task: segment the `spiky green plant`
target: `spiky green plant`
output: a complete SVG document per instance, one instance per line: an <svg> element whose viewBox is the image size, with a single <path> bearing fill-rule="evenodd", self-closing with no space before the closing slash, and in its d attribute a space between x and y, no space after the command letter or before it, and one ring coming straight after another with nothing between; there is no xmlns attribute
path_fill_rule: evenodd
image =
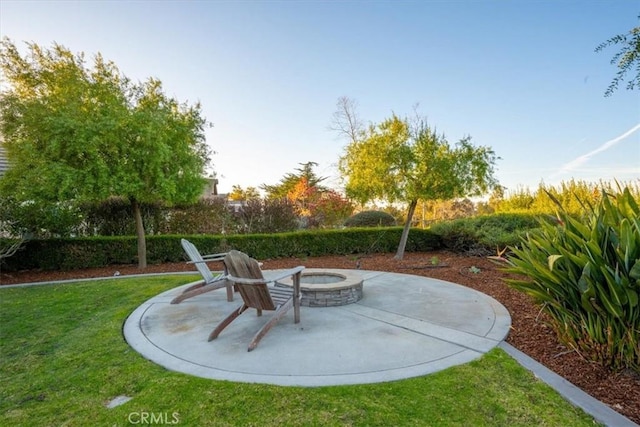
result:
<svg viewBox="0 0 640 427"><path fill-rule="evenodd" d="M618 194L612 196L604 192L596 205L587 205L587 214L578 220L562 210L558 213L557 222L542 222L540 228L532 231L524 238L520 248L513 247L506 271L527 276L529 280L507 280L511 286L532 296L550 316L552 325L562 342L579 352L584 357L615 369L629 368L640 372L640 209L630 190L626 188Z"/></svg>

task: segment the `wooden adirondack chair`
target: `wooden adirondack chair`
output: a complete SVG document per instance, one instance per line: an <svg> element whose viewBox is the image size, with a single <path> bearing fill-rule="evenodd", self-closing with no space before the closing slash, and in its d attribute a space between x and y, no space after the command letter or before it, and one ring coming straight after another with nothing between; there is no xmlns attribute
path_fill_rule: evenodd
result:
<svg viewBox="0 0 640 427"><path fill-rule="evenodd" d="M234 311L227 317L219 323L209 337L209 341L216 339L221 332L235 319L249 308L255 308L259 317L263 310L276 311L271 318L254 336L248 347L248 351L252 351L264 336L290 308L294 307L294 323L300 323L300 279L303 266L299 266L292 269L275 273L266 279L257 261L238 251L232 250L225 256L224 261L229 274L227 279L233 283L243 299L243 305ZM287 277L293 277L293 288L267 286Z"/></svg>
<svg viewBox="0 0 640 427"><path fill-rule="evenodd" d="M171 301L171 304L176 304L181 302L188 298L221 288L226 287L227 291L227 301L233 301L233 292L232 283L226 280L227 272L225 267L224 272L216 275L212 273L206 263L215 261L223 263L226 253L206 255L201 255L193 243L185 239L181 239L182 246L190 260L189 263L193 263L201 275L202 280L186 289L178 296Z"/></svg>

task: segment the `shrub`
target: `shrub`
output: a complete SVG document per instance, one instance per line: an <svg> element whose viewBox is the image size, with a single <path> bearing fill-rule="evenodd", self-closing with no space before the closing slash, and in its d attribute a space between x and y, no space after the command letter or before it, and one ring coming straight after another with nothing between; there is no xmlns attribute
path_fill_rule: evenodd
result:
<svg viewBox="0 0 640 427"><path fill-rule="evenodd" d="M91 236L132 236L136 234L134 217L130 201L122 197L111 197L101 202L89 202L84 204L81 208L85 216L84 221L85 232L84 235ZM159 204L148 204L144 203L140 205L146 234L154 234L158 232L160 225L165 214L166 209Z"/></svg>
<svg viewBox="0 0 640 427"><path fill-rule="evenodd" d="M321 193L318 199L311 208L311 214L310 222L313 227L330 228L340 227L344 222L353 212L354 208L352 203L337 192L333 190L328 190Z"/></svg>
<svg viewBox="0 0 640 427"><path fill-rule="evenodd" d="M297 229L299 225L299 220L293 204L285 198L280 199L253 199L243 202L242 207L235 213L237 224L237 233L245 234L260 233L275 233L292 231Z"/></svg>
<svg viewBox="0 0 640 427"><path fill-rule="evenodd" d="M135 264L137 255L136 242L136 237L118 237L61 238L49 239L34 239L25 241L21 249L16 256L3 260L2 268L11 271L39 269L46 270L69 270L82 268L101 267L113 264Z"/></svg>
<svg viewBox="0 0 640 427"><path fill-rule="evenodd" d="M234 219L229 205L227 201L223 199L202 199L191 205L175 207L167 211L159 231L163 234L223 234L235 228Z"/></svg>
<svg viewBox="0 0 640 427"><path fill-rule="evenodd" d="M510 192L505 196L503 188L495 192L489 202L496 212L525 212L543 214L553 214L556 210L556 203L560 204L563 210L573 215L585 214L585 202L592 204L598 204L603 192L615 194L623 187L627 187L637 202L640 201L640 181L630 182L622 186L617 183L602 181L595 183L572 179L568 181L563 181L557 186L552 186L541 184L533 192L527 188L520 188ZM548 194L553 195L553 202Z"/></svg>
<svg viewBox="0 0 640 427"><path fill-rule="evenodd" d="M550 316L552 325L560 340L586 358L616 369L630 368L640 372L640 308L639 304L640 284L640 210L629 189L625 188L623 192L613 196L605 194L596 206L588 206L588 213L582 220L574 218L565 211L560 211L557 224L541 222L541 228L530 233L523 241L521 249L513 248L513 255L509 257L507 271L527 276L530 280L507 280L511 286L532 296Z"/></svg>
<svg viewBox="0 0 640 427"><path fill-rule="evenodd" d="M402 232L402 227L388 227L384 228L372 228L333 230L321 230L268 234L220 235L156 235L147 237L147 258L149 264L186 261L185 256L179 240L184 237L191 241L203 253L217 253L235 249L245 252L254 258L261 259L300 256L345 255L393 252L396 248ZM3 270L12 271L37 269L50 270L66 270L107 266L113 264L135 264L137 255L137 241L135 236L111 236L86 238L29 240L25 242L18 255L0 260ZM406 251L426 251L440 248L440 239L428 230L414 229L409 235ZM11 243L0 238L0 247Z"/></svg>
<svg viewBox="0 0 640 427"><path fill-rule="evenodd" d="M490 215L439 222L431 226L430 230L440 237L445 248L454 252L475 255L488 255L509 246L516 246L520 241L522 235L527 231L538 226L537 216L526 214L494 214Z"/></svg>
<svg viewBox="0 0 640 427"><path fill-rule="evenodd" d="M75 202L18 201L12 198L3 198L0 202L0 222L5 233L14 236L25 236L30 238L65 237L77 234L82 220L82 213Z"/></svg>
<svg viewBox="0 0 640 427"><path fill-rule="evenodd" d="M396 220L391 214L380 211L363 211L347 219L344 225L347 227L371 227L392 226L396 225Z"/></svg>

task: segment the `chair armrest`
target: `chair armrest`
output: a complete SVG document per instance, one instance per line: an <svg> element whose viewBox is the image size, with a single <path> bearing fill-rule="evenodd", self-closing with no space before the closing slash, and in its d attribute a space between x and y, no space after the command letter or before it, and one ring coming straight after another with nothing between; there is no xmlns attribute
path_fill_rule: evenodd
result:
<svg viewBox="0 0 640 427"><path fill-rule="evenodd" d="M202 255L203 260L223 260L227 253L216 253L218 254L214 254Z"/></svg>
<svg viewBox="0 0 640 427"><path fill-rule="evenodd" d="M258 284L269 283L274 282L281 279L292 276L304 270L305 266L299 266L294 268L282 271L275 271L273 275L270 274L266 277L262 279L258 279L238 278L230 275L226 278L233 282L244 284ZM265 273L265 271L262 272Z"/></svg>
<svg viewBox="0 0 640 427"><path fill-rule="evenodd" d="M206 259L195 261L187 261L187 263L191 264L191 263L195 264L202 263L200 264L205 263L205 264L209 262L219 261L219 262L224 260L224 257L220 258L214 259Z"/></svg>

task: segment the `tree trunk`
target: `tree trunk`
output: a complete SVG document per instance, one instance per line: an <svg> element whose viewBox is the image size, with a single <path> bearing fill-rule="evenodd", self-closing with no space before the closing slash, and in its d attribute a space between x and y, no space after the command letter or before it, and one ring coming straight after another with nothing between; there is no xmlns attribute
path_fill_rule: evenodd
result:
<svg viewBox="0 0 640 427"><path fill-rule="evenodd" d="M403 259L404 253L406 246L413 216L417 205L417 200L412 200L409 205L406 222L404 227L398 248L394 259L401 260Z"/></svg>
<svg viewBox="0 0 640 427"><path fill-rule="evenodd" d="M137 243L138 261L138 265L139 269L144 269L147 267L146 250L146 242L145 233L140 206L137 200L132 198L131 201L132 206L136 224Z"/></svg>

